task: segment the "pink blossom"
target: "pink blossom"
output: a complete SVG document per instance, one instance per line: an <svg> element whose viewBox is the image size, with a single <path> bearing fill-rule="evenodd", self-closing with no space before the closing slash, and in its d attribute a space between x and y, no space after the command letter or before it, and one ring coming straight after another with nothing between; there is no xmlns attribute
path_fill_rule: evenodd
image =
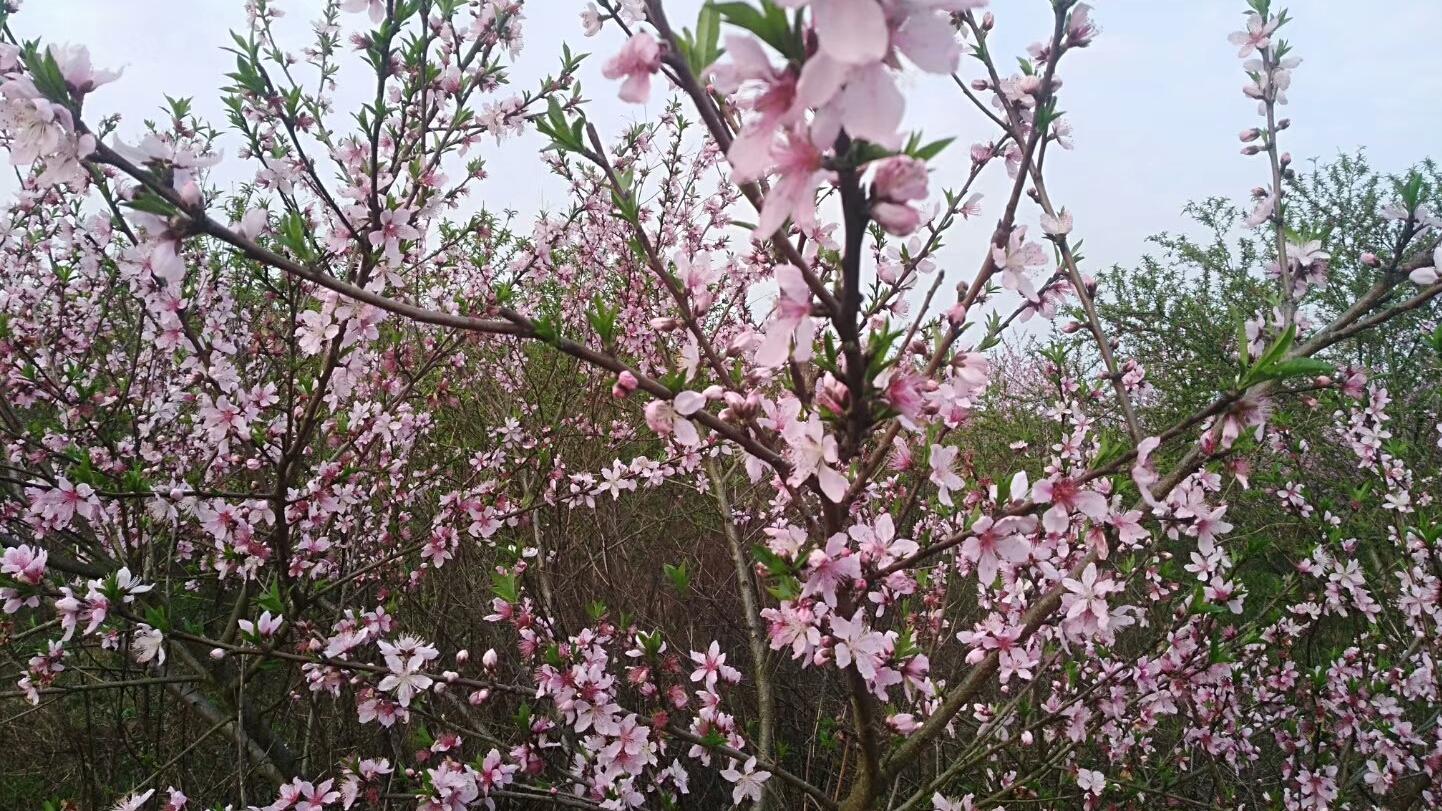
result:
<svg viewBox="0 0 1442 811"><path fill-rule="evenodd" d="M344 0L341 6L342 11L353 13L367 11L372 22L379 23L384 19L385 11L385 0Z"/></svg>
<svg viewBox="0 0 1442 811"><path fill-rule="evenodd" d="M644 410L647 425L660 436L674 435L677 442L685 446L694 446L700 444L700 436L695 426L687 419L679 414L671 401L656 400L647 404Z"/></svg>
<svg viewBox="0 0 1442 811"><path fill-rule="evenodd" d="M383 678L379 684L379 689L394 692L402 707L408 706L412 698L419 692L424 692L434 683L430 677L420 672L426 661L420 654L411 655L404 658L396 654L386 655L386 663L390 673Z"/></svg>
<svg viewBox="0 0 1442 811"><path fill-rule="evenodd" d="M721 776L733 785L732 793L733 803L740 805L743 801L760 802L764 783L770 778L770 773L756 768L757 762L755 757L749 757L738 772L734 761L724 770L720 772Z"/></svg>
<svg viewBox="0 0 1442 811"><path fill-rule="evenodd" d="M1043 232L1051 236L1064 236L1070 233L1073 227L1073 219L1070 212L1063 208L1057 215L1043 214L1040 220Z"/></svg>
<svg viewBox="0 0 1442 811"><path fill-rule="evenodd" d="M779 290L777 304L766 326L764 338L756 350L753 359L759 366L772 367L781 366L790 356L803 363L811 357L814 322L811 316L812 294L800 270L793 265L779 265L774 271ZM794 352L792 348L793 338L795 342Z"/></svg>
<svg viewBox="0 0 1442 811"><path fill-rule="evenodd" d="M1428 286L1436 284L1442 271L1442 246L1438 246L1433 252L1433 266L1417 268L1410 272L1409 279L1414 283L1420 286Z"/></svg>
<svg viewBox="0 0 1442 811"><path fill-rule="evenodd" d="M1108 507L1105 497L1093 490L1085 489L1071 478L1042 479L1033 486L1032 499L1039 503L1049 503L1053 505L1043 516L1043 524L1049 532L1063 532L1067 527L1071 513L1079 512L1096 521L1103 520L1107 515Z"/></svg>
<svg viewBox="0 0 1442 811"><path fill-rule="evenodd" d="M54 58L67 85L74 93L80 96L86 95L100 86L114 81L120 76L120 72L116 71L97 70L92 67L90 56L87 48L81 45L52 45L48 49L50 55Z"/></svg>
<svg viewBox="0 0 1442 811"><path fill-rule="evenodd" d="M411 241L420 239L421 235L419 231L409 224L413 212L409 209L381 210L377 229L368 234L369 244L374 248L383 247L383 253L388 264L393 267L399 266L402 258L400 248L401 241Z"/></svg>
<svg viewBox="0 0 1442 811"><path fill-rule="evenodd" d="M142 623L133 634L132 641L132 650L136 661L142 664L147 664L154 661L157 666L164 664L166 656L165 649L163 645L164 639L160 631Z"/></svg>
<svg viewBox="0 0 1442 811"><path fill-rule="evenodd" d="M888 233L903 236L909 234L916 229L920 222L920 214L908 202L925 198L927 194L927 174L925 164L917 159L902 155L884 159L878 163L873 183L872 214Z"/></svg>
<svg viewBox="0 0 1442 811"><path fill-rule="evenodd" d="M761 615L768 620L768 636L771 649L776 650L791 648L793 659L809 659L812 653L821 643L818 614L806 604L795 604L790 601L782 601L778 607L763 609ZM858 562L856 569L858 576L860 571Z"/></svg>
<svg viewBox="0 0 1442 811"><path fill-rule="evenodd" d="M806 108L797 101L797 75L789 69L775 69L758 41L751 37L728 34L726 38L726 52L731 61L716 64L711 72L713 86L722 94L736 94L744 87L756 87L754 94L740 99L739 105L753 112L737 135L727 153L737 179L744 182L762 177L770 169L773 144L779 132L799 122Z"/></svg>
<svg viewBox="0 0 1442 811"><path fill-rule="evenodd" d="M954 470L955 460L960 451L959 447L933 444L930 449L929 463L930 467L929 480L939 488L938 498L943 505L952 506L951 491L964 487L964 480Z"/></svg>
<svg viewBox="0 0 1442 811"><path fill-rule="evenodd" d="M883 655L887 647L884 635L869 627L862 609L858 609L850 619L833 614L829 616L832 636L835 642L833 653L838 667L854 667L868 681L876 678L882 667Z"/></svg>
<svg viewBox="0 0 1442 811"><path fill-rule="evenodd" d="M631 103L644 103L649 99L652 75L661 69L662 45L648 33L641 31L632 35L619 52L604 64L602 72L605 78L613 80L625 77L618 95L621 99Z"/></svg>
<svg viewBox="0 0 1442 811"><path fill-rule="evenodd" d="M689 675L692 682L702 682L708 690L714 689L718 679L727 683L734 683L740 680L740 673L736 669L725 664L726 660L726 655L720 651L717 641L712 641L707 653L691 652L690 657L699 667Z"/></svg>
<svg viewBox="0 0 1442 811"><path fill-rule="evenodd" d="M93 520L99 511L94 489L87 483L74 484L61 475L53 488L27 487L31 503L31 511L42 520L59 529L67 528L76 516L86 520Z"/></svg>
<svg viewBox="0 0 1442 811"><path fill-rule="evenodd" d="M1001 563L1022 563L1030 556L1030 545L1020 533L1023 525L1019 519L1005 518L998 522L984 515L974 523L971 529L972 534L961 545L961 554L975 565L979 580L982 584L989 585L994 582Z"/></svg>
<svg viewBox="0 0 1442 811"><path fill-rule="evenodd" d="M137 793L131 794L123 798L112 807L109 811L139 811L155 793L155 789L151 789L141 793Z"/></svg>
<svg viewBox="0 0 1442 811"><path fill-rule="evenodd" d="M1231 33L1228 37L1229 43L1239 46L1238 58L1246 58L1259 49L1266 49L1270 44L1270 36L1278 28L1279 20L1275 18L1264 22L1258 14L1250 12L1247 16L1247 26L1246 30Z"/></svg>
<svg viewBox="0 0 1442 811"><path fill-rule="evenodd" d="M9 576L21 583L29 585L39 585L45 572L48 553L43 549L37 549L28 545L19 545L4 549L3 558L0 558L0 574Z"/></svg>
<svg viewBox="0 0 1442 811"><path fill-rule="evenodd" d="M758 241L769 238L789 219L802 231L814 230L816 212L815 193L824 175L821 152L812 144L809 136L796 129L787 129L781 138L772 145L770 153L774 171L780 175L766 196L752 238Z"/></svg>
<svg viewBox="0 0 1442 811"><path fill-rule="evenodd" d="M1105 789L1106 783L1105 775L1097 770L1079 769L1077 775L1077 784L1085 793L1095 796L1101 796Z"/></svg>
<svg viewBox="0 0 1442 811"><path fill-rule="evenodd" d="M1046 263L1046 255L1039 244L1026 241L1026 226L1017 226L1011 233L1006 247L993 247L993 260L1002 273L1002 284L1004 288L1019 292L1028 300L1034 302L1039 300L1035 286L1026 273L1028 269Z"/></svg>
<svg viewBox="0 0 1442 811"><path fill-rule="evenodd" d="M826 432L818 414L813 412L807 421L791 421L783 431L783 437L790 449L790 459L793 467L791 482L793 486L799 486L814 474L817 478L822 493L833 502L840 503L849 485L847 478L833 467L839 460L836 439Z"/></svg>
<svg viewBox="0 0 1442 811"><path fill-rule="evenodd" d="M1062 583L1066 591L1062 596L1062 608L1065 613L1065 623L1072 632L1079 635L1093 635L1108 628L1110 623L1110 615L1105 596L1120 588L1111 580L1104 578L1099 579L1095 563L1088 563L1078 579L1066 578Z"/></svg>
<svg viewBox="0 0 1442 811"><path fill-rule="evenodd" d="M820 594L828 606L835 606L837 602L836 589L840 586L846 586L861 576L861 559L847 548L847 534L837 533L829 538L824 548L813 549L807 559L807 575L802 591L802 597Z"/></svg>

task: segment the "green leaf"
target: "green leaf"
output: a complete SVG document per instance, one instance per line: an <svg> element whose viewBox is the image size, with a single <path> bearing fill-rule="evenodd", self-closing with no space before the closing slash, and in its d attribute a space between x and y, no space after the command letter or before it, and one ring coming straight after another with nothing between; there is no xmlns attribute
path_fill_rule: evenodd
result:
<svg viewBox="0 0 1442 811"><path fill-rule="evenodd" d="M146 622L154 628L168 634L170 627L170 622L164 606L149 606L145 612Z"/></svg>
<svg viewBox="0 0 1442 811"><path fill-rule="evenodd" d="M1328 375L1335 371L1335 367L1331 364L1324 361L1312 358L1293 358L1273 365L1268 372L1269 378L1280 380L1301 377L1314 377L1322 375Z"/></svg>
<svg viewBox="0 0 1442 811"><path fill-rule="evenodd" d="M497 597L508 603L514 604L519 602L519 588L516 574L492 574L492 588Z"/></svg>
<svg viewBox="0 0 1442 811"><path fill-rule="evenodd" d="M48 48L41 49L38 42L28 42L22 48L22 59L36 88L51 101L69 107L71 100L70 90L54 57Z"/></svg>
<svg viewBox="0 0 1442 811"><path fill-rule="evenodd" d="M553 317L548 314L536 318L533 322L533 327L537 338L546 343L554 345L560 341L560 329Z"/></svg>
<svg viewBox="0 0 1442 811"><path fill-rule="evenodd" d="M126 202L122 204L132 209L168 218L177 214L177 209L167 201L157 195L147 191L136 195L132 200Z"/></svg>
<svg viewBox="0 0 1442 811"><path fill-rule="evenodd" d="M603 298L598 293L593 299L591 308L588 312L588 320L594 330L604 343L609 344L615 339L617 332L617 319L619 312L619 305L613 306L607 306Z"/></svg>
<svg viewBox="0 0 1442 811"><path fill-rule="evenodd" d="M1257 361L1241 378L1241 386L1245 388L1254 384L1271 378L1273 368L1284 359L1294 343L1296 332L1296 325L1289 325L1287 329L1262 355Z"/></svg>
<svg viewBox="0 0 1442 811"><path fill-rule="evenodd" d="M938 155L953 142L955 138L950 137L931 142L914 149L908 149L909 154L918 159L925 161L929 161Z"/></svg>
<svg viewBox="0 0 1442 811"><path fill-rule="evenodd" d="M684 29L679 41L680 48L693 74L700 76L719 59L724 50L719 47L720 29L720 14L713 3L706 3L699 13L695 35L688 29Z"/></svg>
<svg viewBox="0 0 1442 811"><path fill-rule="evenodd" d="M757 544L752 547L753 557L765 567L770 575L780 577L794 574L792 564L765 546Z"/></svg>
<svg viewBox="0 0 1442 811"><path fill-rule="evenodd" d="M284 612L284 605L277 580L272 580L265 591L256 597L256 604L264 611L269 611L274 615L278 615Z"/></svg>
<svg viewBox="0 0 1442 811"><path fill-rule="evenodd" d="M683 561L680 565L663 564L663 571L670 583L673 589L679 594L684 594L687 590L689 586L689 573L687 568L687 564Z"/></svg>
<svg viewBox="0 0 1442 811"><path fill-rule="evenodd" d="M715 8L726 21L751 32L787 58L800 62L805 60L805 50L796 32L792 27L785 11L770 0L762 0L761 10L746 2L728 2L715 4Z"/></svg>
<svg viewBox="0 0 1442 811"><path fill-rule="evenodd" d="M295 256L303 261L309 261L314 258L314 252L311 247L308 235L308 228L302 216L298 212L288 212L280 219L276 232L276 239Z"/></svg>

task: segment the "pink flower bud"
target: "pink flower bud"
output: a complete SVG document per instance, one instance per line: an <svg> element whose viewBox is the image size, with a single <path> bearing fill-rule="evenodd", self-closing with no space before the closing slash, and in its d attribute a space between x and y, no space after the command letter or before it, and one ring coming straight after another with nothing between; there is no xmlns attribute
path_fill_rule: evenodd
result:
<svg viewBox="0 0 1442 811"><path fill-rule="evenodd" d="M199 207L202 202L201 192L197 183L192 178L180 185L177 190L183 203L191 207Z"/></svg>
<svg viewBox="0 0 1442 811"><path fill-rule="evenodd" d="M920 213L906 204L883 202L877 202L872 207L872 215L875 220L886 232L896 236L905 236L914 232L920 224Z"/></svg>
<svg viewBox="0 0 1442 811"><path fill-rule="evenodd" d="M1378 268L1381 267L1382 263L1380 259L1375 253L1369 252L1365 252L1360 256L1360 260L1363 265L1374 268Z"/></svg>
<svg viewBox="0 0 1442 811"><path fill-rule="evenodd" d="M496 666L498 659L497 652L493 649L489 649L482 655L482 664L487 670L492 669Z"/></svg>
<svg viewBox="0 0 1442 811"><path fill-rule="evenodd" d="M623 399L635 391L638 386L638 381L634 374L628 370L623 370L618 376L612 390L612 396L617 399Z"/></svg>
<svg viewBox="0 0 1442 811"><path fill-rule="evenodd" d="M210 658L218 661L224 659L226 655L226 651L218 647L212 649L209 653Z"/></svg>
<svg viewBox="0 0 1442 811"><path fill-rule="evenodd" d="M983 92L989 89L990 87L988 80L978 78L971 81L970 85L973 90L979 92Z"/></svg>
<svg viewBox="0 0 1442 811"><path fill-rule="evenodd" d="M473 706L479 706L483 704L488 700L490 693L489 689L482 688L471 693L468 698L468 702Z"/></svg>
<svg viewBox="0 0 1442 811"><path fill-rule="evenodd" d="M879 198L893 202L904 202L921 199L927 197L927 171L925 163L915 158L904 155L899 155L876 162L876 168L873 184L874 193Z"/></svg>
<svg viewBox="0 0 1442 811"><path fill-rule="evenodd" d="M1241 132L1239 137L1242 142L1247 143L1257 140L1261 134L1261 130L1256 128L1251 128Z"/></svg>
<svg viewBox="0 0 1442 811"><path fill-rule="evenodd" d="M458 666L464 666L468 661L470 655L468 649L460 649L455 655L455 661Z"/></svg>
<svg viewBox="0 0 1442 811"><path fill-rule="evenodd" d="M1256 145L1249 145L1241 148L1241 154L1248 156L1253 156L1258 154L1261 152L1261 148Z"/></svg>

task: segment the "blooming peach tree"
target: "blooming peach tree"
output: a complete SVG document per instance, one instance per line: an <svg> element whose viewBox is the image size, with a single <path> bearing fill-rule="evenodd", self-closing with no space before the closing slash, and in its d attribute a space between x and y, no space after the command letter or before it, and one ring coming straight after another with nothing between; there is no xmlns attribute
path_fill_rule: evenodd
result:
<svg viewBox="0 0 1442 811"><path fill-rule="evenodd" d="M645 808L991 809L1001 807L1433 807L1442 802L1442 634L1436 397L1392 402L1388 378L1351 360L1348 342L1404 314L1422 316L1414 340L1435 348L1442 229L1421 174L1398 184L1387 212L1390 243L1362 256L1333 256L1289 215L1286 93L1296 66L1284 10L1253 0L1233 44L1257 115L1240 137L1260 176L1247 226L1267 236L1253 271L1266 293L1236 318L1231 380L1183 420L1158 420L1147 370L1106 333L1079 242L1088 221L1048 189L1046 165L1072 147L1062 76L1104 40L1086 3L1034 0L1049 21L1019 59L994 51L985 0L759 0L709 3L683 26L660 0L602 0L579 11L596 56L544 40L560 64L535 87L510 82L527 23L522 0L248 0L219 125L199 120L185 98L142 126L106 114L107 92L126 78L93 65L83 46L26 40L17 2L0 11L0 137L19 178L0 236L0 505L4 725L27 722L36 746L0 768L64 773L60 801L116 809ZM487 151L542 142L536 164L570 189L563 205L529 222L487 203ZM902 128L912 72L955 78L956 127L932 140ZM662 105L659 118L627 127L592 118L577 79L589 58L607 83L587 90ZM1368 267L1370 286L1326 319L1315 304L1334 262ZM1281 512L1290 547L1277 548L1235 508L1262 499ZM309 41L288 41L280 17L314 14ZM962 221L995 223L986 242L959 244ZM938 170L938 155L970 154L960 176ZM1008 191L993 201L973 189L994 174ZM336 98L340 83L364 89L355 110ZM1423 432L1392 435L1398 409ZM1303 439L1294 414L1325 423Z"/></svg>

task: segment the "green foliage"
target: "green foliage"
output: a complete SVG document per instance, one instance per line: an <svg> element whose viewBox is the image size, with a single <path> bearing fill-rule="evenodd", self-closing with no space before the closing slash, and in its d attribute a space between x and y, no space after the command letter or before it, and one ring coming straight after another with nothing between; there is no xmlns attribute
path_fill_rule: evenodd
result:
<svg viewBox="0 0 1442 811"><path fill-rule="evenodd" d="M719 47L721 14L714 3L708 2L702 8L698 16L696 32L693 34L689 28L683 29L679 41L680 51L692 73L697 76L701 75L722 56L725 50Z"/></svg>
<svg viewBox="0 0 1442 811"><path fill-rule="evenodd" d="M690 584L690 575L685 561L678 565L663 564L663 572L669 582L678 595L685 596Z"/></svg>
<svg viewBox="0 0 1442 811"><path fill-rule="evenodd" d="M798 31L792 27L785 10L770 0L762 0L760 9L747 2L728 2L715 4L715 8L727 22L747 30L788 58L800 62L805 60L805 50Z"/></svg>

